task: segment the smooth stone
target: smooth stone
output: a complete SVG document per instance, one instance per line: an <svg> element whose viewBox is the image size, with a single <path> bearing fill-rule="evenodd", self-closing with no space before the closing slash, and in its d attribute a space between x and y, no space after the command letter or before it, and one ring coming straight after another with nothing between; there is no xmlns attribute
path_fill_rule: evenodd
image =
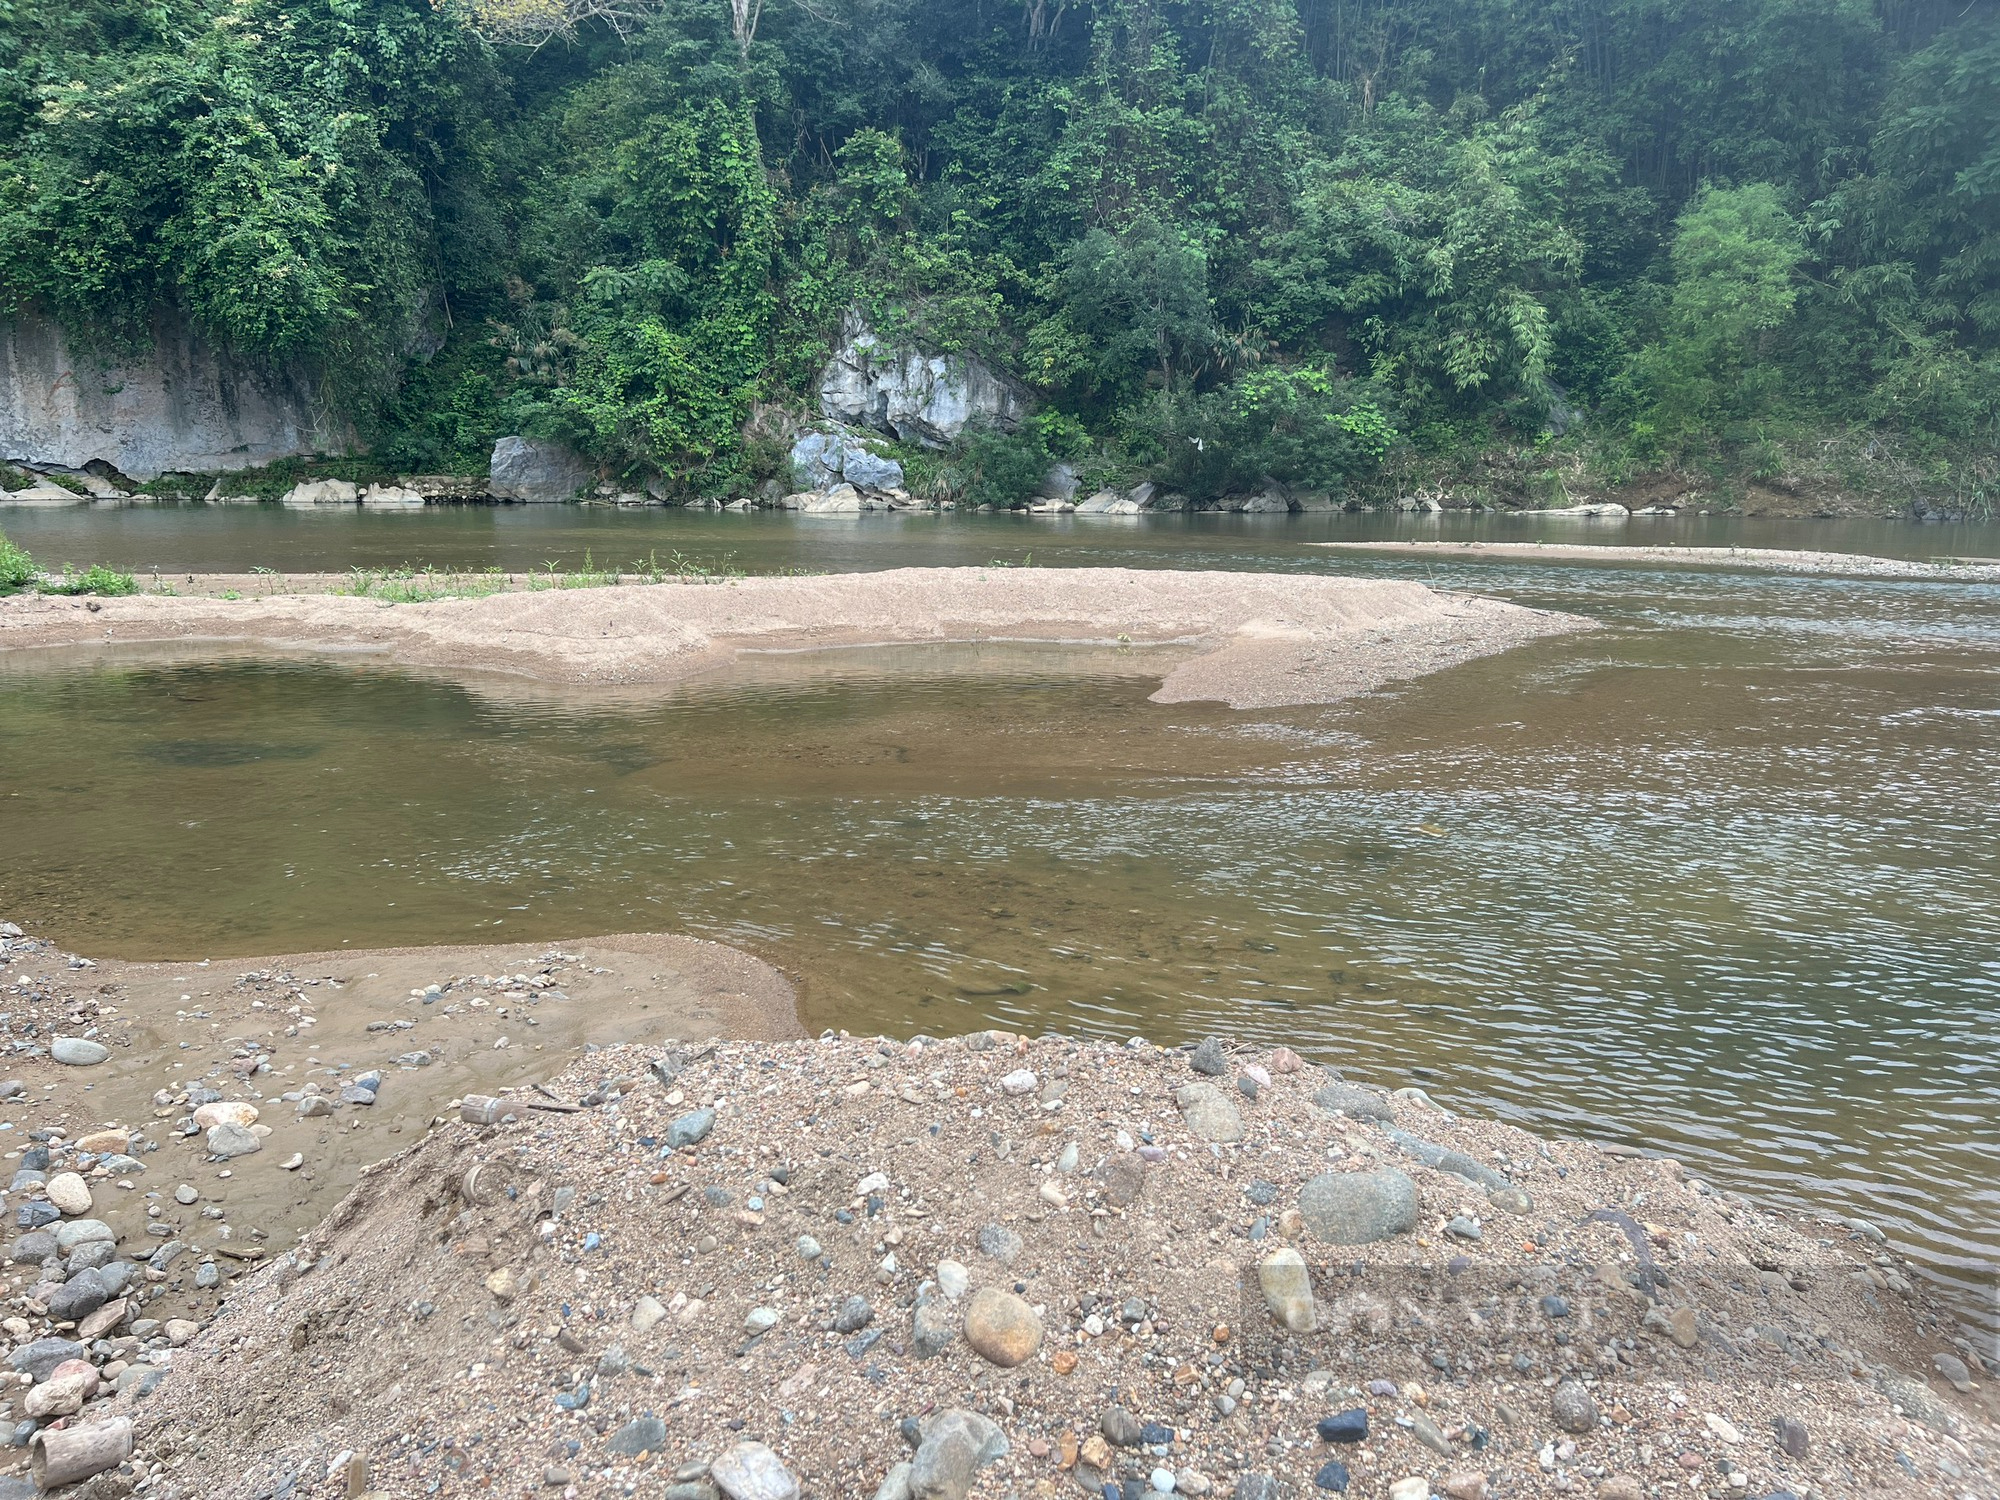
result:
<svg viewBox="0 0 2000 1500"><path fill-rule="evenodd" d="M912 1463L903 1460L892 1467L874 1493L873 1500L911 1500L911 1479Z"/></svg>
<svg viewBox="0 0 2000 1500"><path fill-rule="evenodd" d="M1971 1394L1975 1389L1968 1366L1955 1355L1945 1352L1938 1352L1933 1359L1933 1366L1937 1373L1962 1394Z"/></svg>
<svg viewBox="0 0 2000 1500"><path fill-rule="evenodd" d="M1313 1096L1314 1105L1330 1113L1340 1113L1359 1120L1394 1122L1394 1113L1387 1100L1370 1090L1340 1081L1323 1086Z"/></svg>
<svg viewBox="0 0 2000 1500"><path fill-rule="evenodd" d="M219 1266L212 1261L204 1263L197 1268L195 1284L198 1289L211 1290L220 1285L221 1275Z"/></svg>
<svg viewBox="0 0 2000 1500"><path fill-rule="evenodd" d="M753 1335L764 1333L777 1326L783 1316L777 1309L761 1306L752 1309L745 1319L744 1324L745 1331Z"/></svg>
<svg viewBox="0 0 2000 1500"><path fill-rule="evenodd" d="M1351 1444L1366 1441L1368 1434L1368 1411L1363 1406L1344 1410L1319 1420L1315 1427L1321 1441Z"/></svg>
<svg viewBox="0 0 2000 1500"><path fill-rule="evenodd" d="M1626 1474L1615 1474L1600 1480L1595 1489L1596 1500L1647 1500L1644 1482L1635 1476Z"/></svg>
<svg viewBox="0 0 2000 1500"><path fill-rule="evenodd" d="M983 1288L970 1299L964 1320L963 1333L969 1345L989 1362L1004 1368L1012 1368L1032 1357L1040 1347L1043 1335L1041 1320L1027 1303L1018 1296L992 1288Z"/></svg>
<svg viewBox="0 0 2000 1500"><path fill-rule="evenodd" d="M772 1450L763 1444L752 1441L735 1444L710 1463L710 1478L732 1500L796 1500L800 1493L799 1484Z"/></svg>
<svg viewBox="0 0 2000 1500"><path fill-rule="evenodd" d="M115 1243L116 1235L108 1224L96 1219L83 1218L66 1221L56 1228L55 1233L58 1250L66 1256L82 1244L101 1240Z"/></svg>
<svg viewBox="0 0 2000 1500"><path fill-rule="evenodd" d="M1101 1415L1099 1430L1106 1441L1117 1447L1131 1448L1139 1446L1142 1441L1142 1425L1125 1407L1113 1405Z"/></svg>
<svg viewBox="0 0 2000 1500"><path fill-rule="evenodd" d="M1129 1207L1143 1196L1145 1187L1145 1164L1135 1153L1121 1153L1109 1159L1100 1170L1098 1175L1103 1185L1107 1202L1114 1208Z"/></svg>
<svg viewBox="0 0 2000 1500"><path fill-rule="evenodd" d="M618 1429L607 1442L607 1452L622 1457L635 1457L641 1453L661 1451L667 1436L666 1423L655 1416L645 1415L633 1419Z"/></svg>
<svg viewBox="0 0 2000 1500"><path fill-rule="evenodd" d="M1289 1331L1308 1334L1317 1328L1317 1317L1308 1267L1300 1251L1287 1247L1274 1252L1260 1263L1258 1271L1259 1284L1268 1308Z"/></svg>
<svg viewBox="0 0 2000 1500"><path fill-rule="evenodd" d="M1232 1100L1217 1085L1206 1083L1191 1083L1176 1089L1175 1100L1190 1131L1203 1140L1220 1144L1239 1142L1244 1139L1245 1129L1241 1114Z"/></svg>
<svg viewBox="0 0 2000 1500"><path fill-rule="evenodd" d="M88 1215L93 1207L93 1200L89 1187L81 1176L73 1172L62 1172L49 1179L44 1190L48 1198L63 1214L74 1217Z"/></svg>
<svg viewBox="0 0 2000 1500"><path fill-rule="evenodd" d="M17 1262L28 1264L36 1264L59 1252L55 1234L45 1229L37 1229L18 1237L9 1251L9 1257Z"/></svg>
<svg viewBox="0 0 2000 1500"><path fill-rule="evenodd" d="M1232 1500L1279 1500L1281 1492L1275 1476L1262 1473L1246 1473L1239 1477L1232 1491Z"/></svg>
<svg viewBox="0 0 2000 1500"><path fill-rule="evenodd" d="M1533 1211L1533 1200L1527 1192L1516 1186L1492 1190L1488 1195L1489 1205L1499 1210L1518 1216L1524 1216Z"/></svg>
<svg viewBox="0 0 2000 1500"><path fill-rule="evenodd" d="M1407 1477L1391 1483L1388 1493L1388 1500L1430 1500L1430 1485L1426 1479L1419 1477Z"/></svg>
<svg viewBox="0 0 2000 1500"><path fill-rule="evenodd" d="M970 1290L970 1271L962 1264L953 1260L939 1261L936 1270L936 1278L939 1289L946 1298L956 1301Z"/></svg>
<svg viewBox="0 0 2000 1500"><path fill-rule="evenodd" d="M241 1101L204 1103L193 1112L193 1120L201 1130L208 1130L219 1124L228 1123L247 1127L257 1122L260 1112L254 1105Z"/></svg>
<svg viewBox="0 0 2000 1500"><path fill-rule="evenodd" d="M206 1137L207 1150L212 1157L227 1160L262 1151L262 1140L246 1127L224 1121L210 1129Z"/></svg>
<svg viewBox="0 0 2000 1500"><path fill-rule="evenodd" d="M65 1273L72 1276L82 1270L96 1270L106 1266L117 1257L117 1248L113 1242L104 1240L92 1240L79 1245L69 1256L65 1263Z"/></svg>
<svg viewBox="0 0 2000 1500"><path fill-rule="evenodd" d="M1412 1229L1416 1224L1418 1200L1415 1182L1399 1170L1387 1168L1369 1172L1325 1172L1313 1178L1301 1190L1298 1209L1308 1230L1319 1240L1342 1245L1369 1244Z"/></svg>
<svg viewBox="0 0 2000 1500"><path fill-rule="evenodd" d="M93 1040L83 1038L57 1037L50 1043L50 1055L56 1062L71 1066L84 1067L100 1064L108 1060L110 1053L106 1046Z"/></svg>
<svg viewBox="0 0 2000 1500"><path fill-rule="evenodd" d="M1600 1425L1600 1413L1596 1401L1581 1383L1574 1380L1563 1380L1551 1394L1551 1406L1558 1425L1568 1432L1580 1435L1594 1433Z"/></svg>
<svg viewBox="0 0 2000 1500"><path fill-rule="evenodd" d="M800 1258L809 1261L818 1261L825 1253L819 1241L813 1236L808 1234L799 1236L795 1248Z"/></svg>

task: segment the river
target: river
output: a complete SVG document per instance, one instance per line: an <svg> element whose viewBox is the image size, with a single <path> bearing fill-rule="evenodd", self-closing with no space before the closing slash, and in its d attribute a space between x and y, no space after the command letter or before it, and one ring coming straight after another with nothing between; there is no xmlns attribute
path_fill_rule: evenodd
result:
<svg viewBox="0 0 2000 1500"><path fill-rule="evenodd" d="M939 646L759 659L726 679L636 697L428 680L321 660L116 653L0 660L0 910L82 952L181 957L643 929L689 931L742 945L797 974L808 1025L941 1033L988 1023L1178 1040L1217 1031L1291 1045L1352 1074L1543 1129L1664 1149L1731 1187L1869 1217L1991 1327L2000 1230L2000 587L1514 559L1434 560L1328 552L1308 540L1431 536L1789 546L1913 557L2000 555L1993 529L1698 519L1620 524L1388 516L1067 521L900 516L836 519L517 507L378 516L151 505L0 513L0 526L42 558L183 571L370 567L619 564L647 555L752 572L944 563L1181 566L1409 577L1594 616L1605 629L1537 644L1356 702L1280 712L1149 705L1159 659L1134 650Z"/></svg>

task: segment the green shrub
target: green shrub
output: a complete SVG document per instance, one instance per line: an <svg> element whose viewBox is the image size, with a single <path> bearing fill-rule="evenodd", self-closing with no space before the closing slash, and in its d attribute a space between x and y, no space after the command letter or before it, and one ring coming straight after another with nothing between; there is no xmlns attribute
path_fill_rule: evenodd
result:
<svg viewBox="0 0 2000 1500"><path fill-rule="evenodd" d="M0 594L12 593L35 582L39 574L30 555L0 533Z"/></svg>
<svg viewBox="0 0 2000 1500"><path fill-rule="evenodd" d="M45 579L39 584L43 593L72 596L91 595L110 597L131 595L137 592L137 580L132 574L119 572L101 564L95 564L79 573L65 567L60 579Z"/></svg>

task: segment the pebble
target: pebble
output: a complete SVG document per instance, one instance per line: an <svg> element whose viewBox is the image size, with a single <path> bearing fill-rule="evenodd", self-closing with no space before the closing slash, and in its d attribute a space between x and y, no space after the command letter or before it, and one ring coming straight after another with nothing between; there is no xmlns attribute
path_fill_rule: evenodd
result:
<svg viewBox="0 0 2000 1500"><path fill-rule="evenodd" d="M1365 1441L1368 1435L1368 1413L1366 1408L1356 1407L1320 1419L1315 1428L1321 1441L1353 1444Z"/></svg>
<svg viewBox="0 0 2000 1500"><path fill-rule="evenodd" d="M996 1423L981 1414L961 1409L950 1409L926 1419L920 1426L920 1442L910 1462L908 1485L913 1500L961 1500L969 1492L976 1471L1010 1452L1007 1438Z"/></svg>
<svg viewBox="0 0 2000 1500"><path fill-rule="evenodd" d="M1273 1252L1260 1263L1258 1271L1259 1284L1267 1307L1285 1328L1294 1333L1309 1333L1317 1328L1317 1316L1307 1264L1298 1250L1288 1247Z"/></svg>
<svg viewBox="0 0 2000 1500"><path fill-rule="evenodd" d="M650 1295L642 1295L635 1303L629 1321L636 1332L645 1333L657 1325L667 1316L667 1308L656 1298Z"/></svg>
<svg viewBox="0 0 2000 1500"><path fill-rule="evenodd" d="M1041 1319L1027 1303L1016 1295L985 1287L972 1297L965 1315L963 1333L969 1345L991 1363L1008 1369L1017 1366L1033 1356L1041 1346L1043 1331Z"/></svg>
<svg viewBox="0 0 2000 1500"><path fill-rule="evenodd" d="M665 1422L655 1416L645 1415L633 1419L618 1429L607 1442L607 1452L622 1457L635 1457L641 1453L658 1453L666 1441L667 1431Z"/></svg>
<svg viewBox="0 0 2000 1500"><path fill-rule="evenodd" d="M702 1108L679 1116L669 1124L666 1135L666 1146L670 1149L679 1149L696 1144L705 1139L712 1129L716 1119L716 1111L712 1108ZM738 1447L758 1446L745 1444Z"/></svg>
<svg viewBox="0 0 2000 1500"><path fill-rule="evenodd" d="M1477 1471L1465 1471L1448 1475L1442 1490L1449 1500L1489 1500L1490 1482L1487 1474Z"/></svg>
<svg viewBox="0 0 2000 1500"><path fill-rule="evenodd" d="M50 1201L65 1215L77 1216L88 1215L93 1205L91 1191L81 1176L73 1172L58 1173L49 1179L44 1190Z"/></svg>
<svg viewBox="0 0 2000 1500"><path fill-rule="evenodd" d="M1411 1431L1418 1441L1435 1452L1448 1457L1453 1455L1452 1445L1435 1423L1421 1413L1411 1417Z"/></svg>
<svg viewBox="0 0 2000 1500"><path fill-rule="evenodd" d="M874 1316L874 1309L865 1297L854 1295L845 1299L836 1310L833 1321L834 1330L842 1335L856 1332L871 1322Z"/></svg>
<svg viewBox="0 0 2000 1500"><path fill-rule="evenodd" d="M1389 1487L1388 1500L1430 1500L1430 1485L1426 1479L1419 1477L1410 1477L1394 1481Z"/></svg>
<svg viewBox="0 0 2000 1500"><path fill-rule="evenodd" d="M1568 1432L1581 1435L1595 1432L1600 1424L1600 1413L1596 1402L1589 1392L1579 1381L1564 1380L1555 1387L1551 1397L1552 1409L1558 1425Z"/></svg>
<svg viewBox="0 0 2000 1500"><path fill-rule="evenodd" d="M1190 1054L1189 1064L1193 1071L1212 1077L1219 1077L1228 1070L1228 1061L1223 1042L1217 1037L1209 1037L1200 1043Z"/></svg>
<svg viewBox="0 0 2000 1500"><path fill-rule="evenodd" d="M746 1332L755 1335L767 1332L781 1321L782 1315L779 1310L766 1306L760 1306L752 1309L745 1319L744 1326Z"/></svg>
<svg viewBox="0 0 2000 1500"><path fill-rule="evenodd" d="M1281 1493L1278 1483L1274 1476L1261 1473L1247 1473L1240 1476L1232 1492L1232 1500L1278 1500Z"/></svg>
<svg viewBox="0 0 2000 1500"><path fill-rule="evenodd" d="M796 1252L800 1258L809 1261L818 1261L825 1253L819 1241L810 1234L800 1235L796 1243Z"/></svg>
<svg viewBox="0 0 2000 1500"><path fill-rule="evenodd" d="M956 1300L965 1295L970 1288L970 1274L968 1268L954 1260L939 1261L936 1270L936 1278L939 1289L947 1299Z"/></svg>
<svg viewBox="0 0 2000 1500"><path fill-rule="evenodd" d="M1245 1129L1241 1114L1234 1102L1217 1086L1207 1083L1191 1083L1176 1089L1175 1100L1190 1131L1202 1140L1220 1144L1239 1142L1244 1139Z"/></svg>
<svg viewBox="0 0 2000 1500"><path fill-rule="evenodd" d="M1616 1474L1601 1480L1596 1487L1596 1500L1647 1500L1643 1482L1635 1476L1624 1474Z"/></svg>
<svg viewBox="0 0 2000 1500"><path fill-rule="evenodd" d="M199 1193L192 1185L182 1184L175 1189L174 1195L175 1201L183 1206L191 1206L198 1201Z"/></svg>
<svg viewBox="0 0 2000 1500"><path fill-rule="evenodd" d="M1313 1475L1313 1483L1319 1489L1338 1493L1346 1491L1351 1481L1350 1471L1342 1461L1329 1459Z"/></svg>
<svg viewBox="0 0 2000 1500"><path fill-rule="evenodd" d="M1778 1416L1773 1421L1774 1431L1778 1445L1787 1455L1801 1461L1807 1457L1810 1445L1807 1429L1798 1421L1788 1416Z"/></svg>
<svg viewBox="0 0 2000 1500"><path fill-rule="evenodd" d="M1144 1196L1146 1164L1134 1153L1120 1153L1108 1159L1099 1172L1107 1203L1114 1208L1126 1208L1136 1203Z"/></svg>
<svg viewBox="0 0 2000 1500"><path fill-rule="evenodd" d="M1002 1090L1010 1095L1019 1096L1033 1092L1039 1083L1034 1071L1027 1069L1019 1069L1004 1076L1000 1081Z"/></svg>
<svg viewBox="0 0 2000 1500"><path fill-rule="evenodd" d="M213 1261L203 1263L196 1271L195 1284L198 1289L208 1290L219 1286L221 1279L220 1269Z"/></svg>
<svg viewBox="0 0 2000 1500"><path fill-rule="evenodd" d="M796 1500L800 1492L798 1483L770 1448L758 1442L741 1442L711 1461L709 1474L714 1484L733 1500Z"/></svg>
<svg viewBox="0 0 2000 1500"><path fill-rule="evenodd" d="M193 1121L200 1130L207 1130L225 1122L247 1127L255 1123L259 1117L259 1110L252 1103L231 1101L206 1103L196 1108L193 1113Z"/></svg>
<svg viewBox="0 0 2000 1500"><path fill-rule="evenodd" d="M1312 1178L1300 1192L1299 1211L1306 1227L1317 1239L1344 1245L1372 1243L1412 1229L1416 1224L1417 1198L1415 1182L1395 1168L1368 1172L1327 1172Z"/></svg>
<svg viewBox="0 0 2000 1500"><path fill-rule="evenodd" d="M1939 1352L1934 1356L1933 1365L1936 1371L1961 1394L1970 1394L1975 1390L1970 1371L1964 1361L1947 1352Z"/></svg>
<svg viewBox="0 0 2000 1500"><path fill-rule="evenodd" d="M1017 1233L999 1224L988 1224L979 1231L976 1242L981 1253L1004 1264L1011 1264L1023 1249L1023 1241Z"/></svg>
<svg viewBox="0 0 2000 1500"><path fill-rule="evenodd" d="M1101 1415L1099 1429L1105 1440L1115 1446L1129 1448L1139 1446L1142 1440L1142 1431L1140 1422L1125 1407L1113 1405Z"/></svg>
<svg viewBox="0 0 2000 1500"><path fill-rule="evenodd" d="M943 1297L927 1297L920 1293L912 1317L912 1348L917 1357L928 1359L940 1354L956 1339L959 1329L959 1320Z"/></svg>
<svg viewBox="0 0 2000 1500"><path fill-rule="evenodd" d="M81 1067L93 1066L105 1062L110 1056L109 1049L99 1042L83 1038L57 1037L50 1043L50 1055L56 1062L67 1065Z"/></svg>
<svg viewBox="0 0 2000 1500"><path fill-rule="evenodd" d="M1488 1195L1488 1202L1493 1208L1521 1217L1533 1211L1533 1200L1527 1192L1517 1187L1494 1189Z"/></svg>
<svg viewBox="0 0 2000 1500"><path fill-rule="evenodd" d="M1446 1226L1446 1233L1455 1238L1468 1241L1477 1241L1483 1238L1481 1227L1475 1221L1463 1216L1458 1216L1451 1219Z"/></svg>
<svg viewBox="0 0 2000 1500"><path fill-rule="evenodd" d="M1172 1471L1162 1467L1155 1467L1149 1475L1149 1485L1157 1494L1173 1494L1176 1487L1175 1475Z"/></svg>
<svg viewBox="0 0 2000 1500"><path fill-rule="evenodd" d="M302 1153L295 1153L279 1164L280 1169L288 1172L300 1170L304 1163L304 1158Z"/></svg>
<svg viewBox="0 0 2000 1500"><path fill-rule="evenodd" d="M1738 1444L1743 1441L1743 1433L1726 1419L1715 1413L1709 1413L1704 1415L1704 1423L1711 1432L1725 1443Z"/></svg>

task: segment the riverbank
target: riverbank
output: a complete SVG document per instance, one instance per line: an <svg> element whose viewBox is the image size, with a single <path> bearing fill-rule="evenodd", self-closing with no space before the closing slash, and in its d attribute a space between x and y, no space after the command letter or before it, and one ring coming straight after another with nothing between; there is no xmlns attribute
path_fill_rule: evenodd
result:
<svg viewBox="0 0 2000 1500"><path fill-rule="evenodd" d="M1394 541L1313 542L1307 544L1341 551L1460 559L1493 558L1607 563L1624 567L1648 564L1757 570L1831 577L1935 580L1953 582L2000 582L2000 560L1988 558L1941 558L1929 561L1782 548L1599 545L1568 543L1410 540Z"/></svg>
<svg viewBox="0 0 2000 1500"><path fill-rule="evenodd" d="M2000 1472L1990 1389L1942 1310L1861 1223L1767 1212L1662 1160L1449 1115L1417 1090L1383 1091L1277 1049L1209 1041L1194 1049L1011 1036L786 1039L774 973L709 945L624 937L548 951L453 949L278 959L202 993L197 965L89 968L30 939L8 939L43 1022L39 1036L88 1032L121 1056L148 1045L148 975L185 985L171 1072L216 1094L184 1137L192 1087L121 1121L123 1150L83 1168L88 1209L53 1175L9 1193L77 1247L45 1261L17 1244L10 1268L18 1412L46 1409L86 1433L133 1420L134 1458L79 1493L217 1497L464 1494L731 1496L1101 1494L1107 1484L1191 1495L1524 1496L1987 1496ZM10 1123L45 1136L51 1175L93 1150L122 1066L25 1058ZM618 994L657 1039L562 1056L551 1041L504 1085L473 1074L500 1024L513 1034ZM238 1218L239 1204L293 1190L292 1116L304 1120L309 1160L377 1158L327 1217L301 1203L296 1245ZM73 1327L79 1257L132 1267L129 1286ZM224 989L264 1018L266 1034L224 1019ZM747 1018L773 1039L718 1041ZM392 1109L410 1122L400 1140L376 1125Z"/></svg>
<svg viewBox="0 0 2000 1500"><path fill-rule="evenodd" d="M533 576L481 575L463 585L468 596L415 598L411 603L351 592L352 578L182 575L132 597L84 600L25 595L0 600L0 649L200 641L252 642L284 650L363 652L401 667L512 674L557 683L668 685L718 670L742 652L806 650L898 643L1013 641L1198 647L1167 669L1157 702L1221 701L1240 708L1329 702L1555 634L1589 628L1583 619L1403 582L1238 573L1000 567L922 568L820 577L630 580L595 574L589 586L539 587Z"/></svg>

